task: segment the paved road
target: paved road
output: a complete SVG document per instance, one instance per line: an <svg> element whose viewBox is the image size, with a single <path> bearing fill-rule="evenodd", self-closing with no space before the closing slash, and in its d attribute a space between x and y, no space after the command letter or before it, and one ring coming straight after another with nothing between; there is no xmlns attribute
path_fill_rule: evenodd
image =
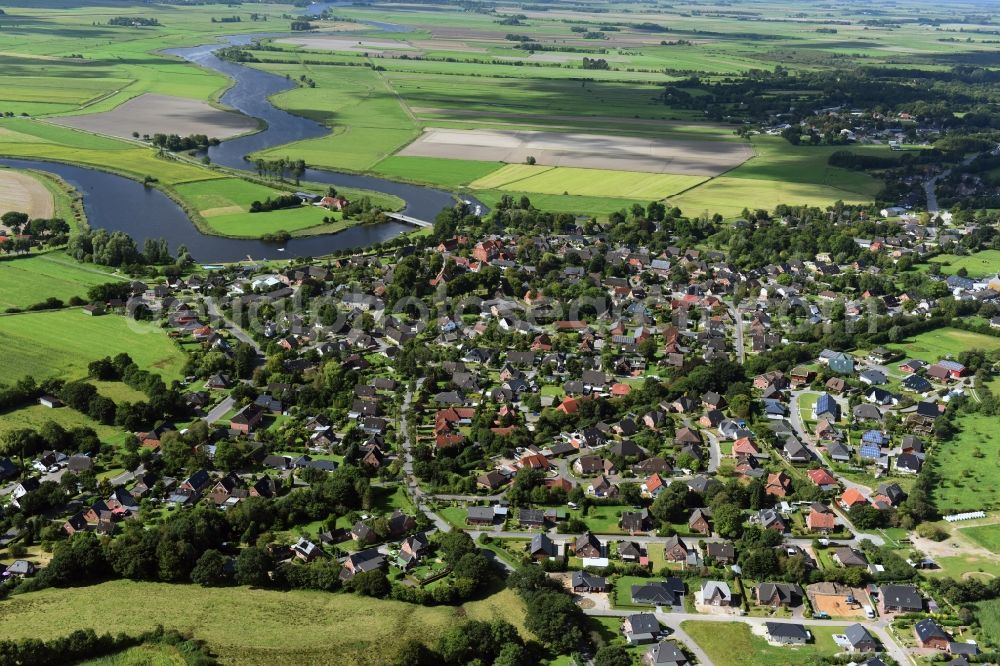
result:
<svg viewBox="0 0 1000 666"><path fill-rule="evenodd" d="M217 328L222 328L228 330L237 339L253 347L256 352L260 356L259 363L263 363L263 354L261 346L243 329L227 318L218 307L213 298L207 296L204 300L206 306L206 310L211 319L211 324Z"/></svg>
<svg viewBox="0 0 1000 666"><path fill-rule="evenodd" d="M713 432L706 430L701 431L708 437L710 448L710 457L707 469L707 473L713 473L717 471L721 463L721 449L719 441L717 437Z"/></svg>
<svg viewBox="0 0 1000 666"><path fill-rule="evenodd" d="M221 420L224 415L232 409L235 404L234 398L227 396L207 414L204 420L210 425L211 425Z"/></svg>
<svg viewBox="0 0 1000 666"><path fill-rule="evenodd" d="M810 451L838 480L846 488L854 488L866 496L871 496L873 489L862 484L856 483L836 474L830 467L830 462L824 457L817 444L812 432L807 430L802 420L799 405L800 396L804 393L811 393L815 391L792 391L790 399L789 408L791 425L799 439ZM841 403L842 412L847 408Z"/></svg>
<svg viewBox="0 0 1000 666"><path fill-rule="evenodd" d="M448 532L452 530L452 526L432 510L426 501L426 496L420 487L417 479L413 473L413 459L412 450L413 444L410 436L409 419L412 405L413 391L407 389L400 410L400 430L403 436L404 461L403 470L407 489L416 507L431 519L437 529L443 532ZM416 382L418 390L425 380L421 379Z"/></svg>
<svg viewBox="0 0 1000 666"><path fill-rule="evenodd" d="M737 359L740 364L744 364L745 360L744 327L742 317L737 307L727 303L727 307L731 316L734 320L734 331L733 336Z"/></svg>

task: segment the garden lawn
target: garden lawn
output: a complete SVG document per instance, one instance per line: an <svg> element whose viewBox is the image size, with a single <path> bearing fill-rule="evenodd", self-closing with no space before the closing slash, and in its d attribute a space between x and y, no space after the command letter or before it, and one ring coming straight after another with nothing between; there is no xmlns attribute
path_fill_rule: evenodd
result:
<svg viewBox="0 0 1000 666"><path fill-rule="evenodd" d="M933 499L938 510L943 514L955 513L967 510L991 510L1000 509L1000 469L997 464L1000 447L1000 434L994 417L976 414L962 415L957 421L960 431L952 440L939 443L932 459L934 470L939 480L934 490Z"/></svg>
<svg viewBox="0 0 1000 666"><path fill-rule="evenodd" d="M807 625L807 629L814 635L814 642L808 645L795 647L773 647L762 637L753 635L749 625L736 622L729 623L696 621L682 622L682 628L705 652L716 666L756 666L763 663L772 666L805 666L818 663L822 657L834 655L840 651L831 636L843 628Z"/></svg>
<svg viewBox="0 0 1000 666"><path fill-rule="evenodd" d="M699 176L647 173L584 168L510 164L470 184L472 188L511 190L554 195L564 194L657 200L696 186L706 181L707 177Z"/></svg>
<svg viewBox="0 0 1000 666"><path fill-rule="evenodd" d="M89 287L109 282L122 281L120 277L115 277L95 266L78 263L63 252L58 251L0 261L0 312L10 308L23 308L42 302L51 297L67 302L74 296L85 297Z"/></svg>
<svg viewBox="0 0 1000 666"><path fill-rule="evenodd" d="M932 363L936 362L947 356L957 357L958 353L975 349L990 351L1000 348L1000 338L985 335L953 328L942 328L922 333L901 343L887 345L899 351L907 357L917 358Z"/></svg>
<svg viewBox="0 0 1000 666"><path fill-rule="evenodd" d="M645 609L651 612L653 608L647 605L637 605L632 603L631 592L632 585L642 585L646 583L663 580L655 577L621 576L616 582L610 598L613 607L620 608Z"/></svg>
<svg viewBox="0 0 1000 666"><path fill-rule="evenodd" d="M603 506L595 505L590 507L589 511L585 516L578 510L570 511L571 517L578 517L585 521L590 531L596 534L622 534L623 532L619 526L620 514L629 508L625 506Z"/></svg>
<svg viewBox="0 0 1000 666"><path fill-rule="evenodd" d="M55 311L19 314L0 317L0 343L5 361L0 368L0 383L10 383L30 374L39 380L54 377L70 380L86 378L88 364L92 361L123 352L128 352L139 367L160 374L166 383L181 378L185 356L160 327L129 320L118 315L86 316L80 308Z"/></svg>
<svg viewBox="0 0 1000 666"><path fill-rule="evenodd" d="M814 421L812 410L818 399L819 394L815 393L805 393L800 395L798 404L802 423L808 423Z"/></svg>
<svg viewBox="0 0 1000 666"><path fill-rule="evenodd" d="M269 663L295 665L305 663L351 664L369 666L393 661L402 645L412 638L432 644L444 631L466 618L485 620L503 618L522 628L523 604L513 592L507 591L457 607L427 607L342 593L306 591L281 592L240 587L221 590L188 585L115 581L87 587L48 590L18 596L0 605L0 639L47 638L66 635L73 630L104 626L104 619L124 608L142 608L144 612L124 614L115 621L114 632L134 633L152 629L158 624L190 634L205 641L223 664ZM290 622L289 613L294 607L296 619Z"/></svg>

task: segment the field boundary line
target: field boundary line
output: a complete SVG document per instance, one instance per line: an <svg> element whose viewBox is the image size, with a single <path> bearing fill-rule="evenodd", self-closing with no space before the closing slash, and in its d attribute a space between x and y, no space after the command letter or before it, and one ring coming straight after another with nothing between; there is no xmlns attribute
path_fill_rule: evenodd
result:
<svg viewBox="0 0 1000 666"><path fill-rule="evenodd" d="M517 183L520 183L549 172L558 167L546 165L538 165L544 168L534 173L499 184L494 188L481 188L484 189L497 189L501 190ZM533 165L524 165L507 163L501 170L507 166L535 166Z"/></svg>

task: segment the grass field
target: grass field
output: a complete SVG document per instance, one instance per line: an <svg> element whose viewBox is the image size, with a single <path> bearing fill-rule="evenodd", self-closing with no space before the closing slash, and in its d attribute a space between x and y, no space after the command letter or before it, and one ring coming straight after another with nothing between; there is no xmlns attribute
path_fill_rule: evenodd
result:
<svg viewBox="0 0 1000 666"><path fill-rule="evenodd" d="M1000 250L984 250L973 254L961 256L955 255L940 255L931 259L932 263L941 264L942 273L949 275L955 274L961 269L965 269L970 277L981 277L994 276L1000 272Z"/></svg>
<svg viewBox="0 0 1000 666"><path fill-rule="evenodd" d="M50 297L56 297L66 302L73 296L85 297L88 287L121 280L92 265L80 264L62 252L51 252L44 254L0 261L0 311L13 307L22 308L41 302Z"/></svg>
<svg viewBox="0 0 1000 666"><path fill-rule="evenodd" d="M242 588L218 590L195 586L116 581L88 587L49 590L14 597L0 605L0 638L41 638L65 635L76 629L105 626L105 619L126 607L143 611L117 615L113 631L135 633L151 629L158 624L190 633L206 642L224 664L268 663L273 664L351 664L373 666L393 660L399 648L410 638L432 643L444 630L465 619L506 619L523 629L523 604L514 592L506 590L460 607L425 607L352 595L305 591L282 592ZM288 618L294 608L295 620Z"/></svg>
<svg viewBox="0 0 1000 666"><path fill-rule="evenodd" d="M184 666L188 663L176 648L164 645L142 645L124 651L120 653L97 659L80 662L78 666Z"/></svg>
<svg viewBox="0 0 1000 666"><path fill-rule="evenodd" d="M378 163L374 168L375 172L390 178L428 183L444 187L459 187L497 170L501 165L494 162L485 162L436 158L393 156Z"/></svg>
<svg viewBox="0 0 1000 666"><path fill-rule="evenodd" d="M330 135L282 146L261 153L262 157L272 159L287 157L304 160L311 165L341 168L358 171L370 169L408 143L419 133L416 122L404 109L400 101L391 91L379 73L367 68L347 67L304 68L300 66L280 64L261 67L275 74L297 77L304 71L316 82L316 88L298 88L276 95L272 100L278 107L329 126L333 130Z"/></svg>
<svg viewBox="0 0 1000 666"><path fill-rule="evenodd" d="M554 167L510 164L470 184L471 188L525 191L531 193L584 195L656 200L695 186L706 181L707 177L648 173L567 167Z"/></svg>
<svg viewBox="0 0 1000 666"><path fill-rule="evenodd" d="M38 430L47 422L51 421L57 423L67 430L77 427L88 427L94 430L102 441L117 441L123 439L124 431L113 426L105 426L91 419L87 416L77 411L67 407L52 409L38 405L33 405L5 413L0 416L0 437L12 430L27 428Z"/></svg>
<svg viewBox="0 0 1000 666"><path fill-rule="evenodd" d="M995 649L1000 646L1000 599L995 599L975 604L976 616L980 626L979 635L980 640L985 643L985 647Z"/></svg>
<svg viewBox="0 0 1000 666"><path fill-rule="evenodd" d="M941 568L922 572L924 575L950 577L957 580L972 578L979 578L983 580L1000 576L1000 562L975 555L959 555L952 557L939 557L934 560Z"/></svg>
<svg viewBox="0 0 1000 666"><path fill-rule="evenodd" d="M939 511L946 514L967 510L988 510L1000 508L1000 484L998 480L998 465L1000 461L1000 435L994 418L977 414L963 415L957 422L961 432L950 441L940 444L932 459L935 472L940 479L934 491L934 501Z"/></svg>
<svg viewBox="0 0 1000 666"><path fill-rule="evenodd" d="M139 365L161 375L166 382L180 378L185 359L184 355L160 328L129 321L117 315L90 317L77 308L57 311L12 315L0 317L0 332L5 360L0 369L0 383L10 383L30 374L39 380L49 377L72 379L86 377L89 361L127 351Z"/></svg>
<svg viewBox="0 0 1000 666"><path fill-rule="evenodd" d="M961 534L967 537L976 543L996 553L1000 553L1000 525L989 525L965 528L960 531Z"/></svg>
<svg viewBox="0 0 1000 666"><path fill-rule="evenodd" d="M980 334L953 328L943 328L926 332L900 343L887 345L908 357L912 357L933 363L947 356L956 357L960 352L976 349L988 351L1000 349L1000 338Z"/></svg>
<svg viewBox="0 0 1000 666"><path fill-rule="evenodd" d="M780 137L756 136L752 140L755 156L740 166L691 190L669 200L671 204L680 207L687 215L697 215L703 211L718 212L727 217L738 216L744 207L772 209L778 204L827 206L838 200L848 203L871 202L880 187L879 181L864 173L828 166L827 160L836 147L810 146L792 146ZM852 151L867 154L888 154L887 147L852 147Z"/></svg>
<svg viewBox="0 0 1000 666"><path fill-rule="evenodd" d="M151 175L167 185L224 177L212 170L167 157L158 157L153 150L122 141L90 134L42 122L17 118L0 120L0 155L38 159L76 164L112 171L139 178Z"/></svg>
<svg viewBox="0 0 1000 666"><path fill-rule="evenodd" d="M626 209L636 202L645 205L648 201L640 200L592 196L556 195L541 194L515 190L476 190L475 196L491 207L495 207L498 202L505 196L512 196L516 202L523 196L527 196L534 207L547 211L572 213L578 215L606 218L610 213Z"/></svg>
<svg viewBox="0 0 1000 666"><path fill-rule="evenodd" d="M820 657L833 655L840 651L832 639L832 635L843 629L813 625L806 626L814 637L814 642L806 646L792 647L773 647L762 637L752 634L749 625L735 622L731 623L686 621L680 626L702 648L717 666L755 666L762 663L771 666L805 666L817 663Z"/></svg>
<svg viewBox="0 0 1000 666"><path fill-rule="evenodd" d="M179 185L175 189L179 195L194 206L211 229L220 234L228 236L258 237L266 233L273 233L280 230L294 232L322 225L324 216L341 221L342 214L313 206L305 205L294 208L250 214L249 207L253 201L263 201L268 198L288 194L289 190L278 190L235 178L227 178Z"/></svg>

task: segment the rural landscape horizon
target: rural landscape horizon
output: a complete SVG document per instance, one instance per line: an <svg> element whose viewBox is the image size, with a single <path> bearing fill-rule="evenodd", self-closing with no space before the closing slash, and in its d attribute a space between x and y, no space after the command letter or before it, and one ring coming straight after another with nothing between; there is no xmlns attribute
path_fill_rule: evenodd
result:
<svg viewBox="0 0 1000 666"><path fill-rule="evenodd" d="M778 0L333 0L0 0L0 665L175 666L318 664L353 666L905 666L1000 664L1000 0L847 2Z"/></svg>

